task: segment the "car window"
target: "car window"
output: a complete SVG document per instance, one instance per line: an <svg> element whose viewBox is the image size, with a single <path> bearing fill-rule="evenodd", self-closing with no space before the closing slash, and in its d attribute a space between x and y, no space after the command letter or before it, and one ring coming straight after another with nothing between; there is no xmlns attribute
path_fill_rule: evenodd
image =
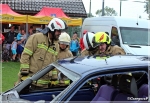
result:
<svg viewBox="0 0 150 103"><path fill-rule="evenodd" d="M114 43L119 46L120 46L120 42L118 33L118 29L117 28L113 26L111 30L111 38Z"/></svg>
<svg viewBox="0 0 150 103"><path fill-rule="evenodd" d="M138 92L140 88L143 84L148 84L148 78L147 73L143 72L127 72L125 73L110 74L99 76L97 76L87 79L85 83L84 83L80 85L84 85L83 86L79 88L79 89L70 100L71 101L90 101L90 102L94 100L95 101L97 101L96 96L101 94L102 93L109 96L109 92L111 92L111 87L112 88L113 88L112 90L116 90L122 92L126 92L130 94L132 94L132 96L137 96L138 98ZM113 97L112 96L111 101L117 98ZM125 90L121 88L125 88L127 90ZM122 82L124 80L127 82ZM108 89L109 87L110 91L106 89ZM131 81L133 84L130 84ZM134 88L134 89L132 88L133 86ZM132 85L134 84L134 86ZM108 95L107 93L108 91ZM136 92L133 92L134 91Z"/></svg>
<svg viewBox="0 0 150 103"><path fill-rule="evenodd" d="M150 33L149 32L148 33L149 29L143 28L138 28L124 27L120 27L120 30L122 38L124 44L135 45L143 45L147 46L150 45L150 43L147 41L150 40L150 35L149 37Z"/></svg>
<svg viewBox="0 0 150 103"><path fill-rule="evenodd" d="M22 94L40 91L40 92L52 90L52 91L54 90L58 91L62 91L68 87L72 82L76 82L79 78L80 80L80 75L79 75L64 68L56 63L55 65L53 62L52 67L54 68L50 69L49 70L49 66L48 66L44 69L41 70L35 74L31 77L32 81L26 88L22 89L23 90L19 93Z"/></svg>

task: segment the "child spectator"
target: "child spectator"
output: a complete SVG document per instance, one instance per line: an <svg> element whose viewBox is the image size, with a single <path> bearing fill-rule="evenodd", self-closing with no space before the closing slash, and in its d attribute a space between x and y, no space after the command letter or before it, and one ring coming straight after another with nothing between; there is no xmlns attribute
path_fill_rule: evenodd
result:
<svg viewBox="0 0 150 103"><path fill-rule="evenodd" d="M12 60L13 61L17 60L16 59L17 51L16 53L17 47L17 38L14 38L14 40L11 45L12 55L13 53Z"/></svg>
<svg viewBox="0 0 150 103"><path fill-rule="evenodd" d="M74 34L70 44L70 51L72 52L73 56L77 56L79 49L80 48L79 43L77 39L77 34L75 32Z"/></svg>

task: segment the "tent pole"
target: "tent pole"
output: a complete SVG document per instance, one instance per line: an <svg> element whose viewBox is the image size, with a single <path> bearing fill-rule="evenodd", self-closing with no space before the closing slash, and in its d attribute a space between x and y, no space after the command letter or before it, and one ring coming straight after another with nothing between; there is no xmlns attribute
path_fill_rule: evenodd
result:
<svg viewBox="0 0 150 103"><path fill-rule="evenodd" d="M26 23L26 33L28 36L28 16L27 14Z"/></svg>

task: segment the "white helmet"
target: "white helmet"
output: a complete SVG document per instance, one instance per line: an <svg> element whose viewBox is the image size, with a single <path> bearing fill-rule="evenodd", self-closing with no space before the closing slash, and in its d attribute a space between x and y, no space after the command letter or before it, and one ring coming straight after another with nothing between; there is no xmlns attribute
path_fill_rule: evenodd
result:
<svg viewBox="0 0 150 103"><path fill-rule="evenodd" d="M94 36L94 33L90 32L87 32L83 37L83 42L86 49L89 50L93 49L93 45L92 41Z"/></svg>
<svg viewBox="0 0 150 103"><path fill-rule="evenodd" d="M59 37L59 42L60 44L64 44L69 45L71 40L69 35L65 32L61 33L61 35Z"/></svg>
<svg viewBox="0 0 150 103"><path fill-rule="evenodd" d="M53 18L49 23L47 27L52 31L57 30L63 30L68 28L66 27L68 27L64 21L58 18Z"/></svg>

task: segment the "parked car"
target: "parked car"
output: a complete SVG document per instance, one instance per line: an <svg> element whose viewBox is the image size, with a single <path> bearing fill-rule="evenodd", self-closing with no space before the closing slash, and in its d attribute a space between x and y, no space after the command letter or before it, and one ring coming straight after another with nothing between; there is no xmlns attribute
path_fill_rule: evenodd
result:
<svg viewBox="0 0 150 103"><path fill-rule="evenodd" d="M20 101L29 103L33 102L42 103L54 103L64 101L70 102L71 101L76 101L75 103L80 101L85 101L93 103L97 102L98 103L101 101L101 103L105 103L105 102L109 103L109 101L126 101L130 102L139 103L139 101L148 101L148 66L150 63L150 58L147 56L134 56L136 55L130 56L128 55L124 56L120 56L122 55L108 57L106 58L98 56L100 55L96 55L94 56L90 56L82 57L82 56L64 59L63 60L59 60L49 65L43 69L41 70L31 77L20 83L15 87L1 94L2 98L1 96L2 101L10 102L11 101L16 103ZM71 80L71 84L69 86L63 87L53 87L40 90L35 90L31 85L33 81L38 81L42 76L47 74L49 72L56 67L60 72Z"/></svg>

